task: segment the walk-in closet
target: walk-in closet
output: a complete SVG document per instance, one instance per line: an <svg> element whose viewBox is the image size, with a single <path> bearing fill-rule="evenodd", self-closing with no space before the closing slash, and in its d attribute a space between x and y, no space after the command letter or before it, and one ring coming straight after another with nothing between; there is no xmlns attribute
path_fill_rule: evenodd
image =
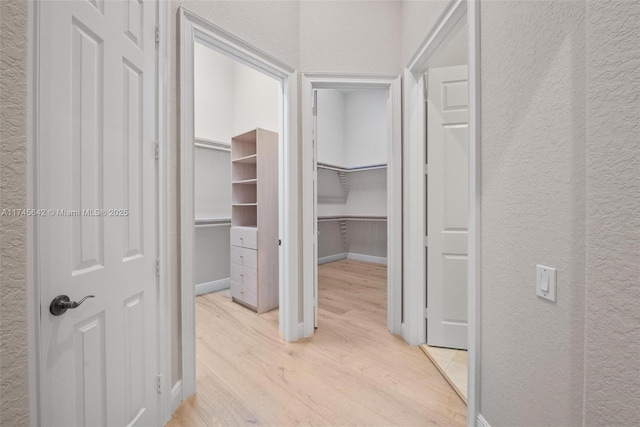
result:
<svg viewBox="0 0 640 427"><path fill-rule="evenodd" d="M387 92L383 90L347 90L321 89L316 92L316 119L317 221L318 297L319 323L323 322L323 313L340 312L359 309L376 317L381 328L385 328L386 314L387 212L387 162L390 140L388 125Z"/></svg>
<svg viewBox="0 0 640 427"><path fill-rule="evenodd" d="M216 298L231 301L242 307L259 313L278 308L278 207L278 85L277 81L204 44L194 43L194 140L195 284L196 304L206 305L205 298Z"/></svg>

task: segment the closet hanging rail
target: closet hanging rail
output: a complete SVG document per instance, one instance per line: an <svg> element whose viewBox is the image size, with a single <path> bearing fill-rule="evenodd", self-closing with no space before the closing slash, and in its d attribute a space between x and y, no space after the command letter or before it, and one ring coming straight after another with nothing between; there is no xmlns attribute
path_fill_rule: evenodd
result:
<svg viewBox="0 0 640 427"><path fill-rule="evenodd" d="M368 165L350 168L344 168L339 166L323 163L318 162L317 167L321 169L331 170L339 172L355 172L371 170L383 169L387 168L387 164L380 164Z"/></svg>
<svg viewBox="0 0 640 427"><path fill-rule="evenodd" d="M214 227L227 226L231 226L231 218L201 218L195 220L195 227L198 228Z"/></svg>
<svg viewBox="0 0 640 427"><path fill-rule="evenodd" d="M346 215L344 216L318 216L318 222L335 221L361 221L382 222L387 222L387 216L380 216L358 215Z"/></svg>
<svg viewBox="0 0 640 427"><path fill-rule="evenodd" d="M194 141L194 146L196 147L210 149L220 151L231 152L230 144L218 141L204 139L200 138L196 138Z"/></svg>

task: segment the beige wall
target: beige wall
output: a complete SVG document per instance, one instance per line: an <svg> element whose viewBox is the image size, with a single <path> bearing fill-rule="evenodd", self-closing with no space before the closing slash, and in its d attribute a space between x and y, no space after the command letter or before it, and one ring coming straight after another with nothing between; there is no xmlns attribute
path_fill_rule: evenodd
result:
<svg viewBox="0 0 640 427"><path fill-rule="evenodd" d="M635 2L490 2L481 3L482 125L482 329L481 412L492 426L638 425L640 417L640 305L639 187L640 165L640 90L638 68L640 61L639 4ZM558 299L555 305L535 297L535 265L539 263L558 267Z"/></svg>
<svg viewBox="0 0 640 427"><path fill-rule="evenodd" d="M584 398L585 424L589 426L617 425L640 426L640 2L594 1L587 4L586 33L587 59L586 69L587 87L587 121L586 144L587 153L586 198L586 297L585 394Z"/></svg>
<svg viewBox="0 0 640 427"><path fill-rule="evenodd" d="M25 218L0 216L0 426L27 426L29 421L28 390L27 312L27 231ZM20 209L26 207L27 179L27 154L26 150L27 132L27 49L28 5L27 1L5 0L0 2L0 162L0 209Z"/></svg>

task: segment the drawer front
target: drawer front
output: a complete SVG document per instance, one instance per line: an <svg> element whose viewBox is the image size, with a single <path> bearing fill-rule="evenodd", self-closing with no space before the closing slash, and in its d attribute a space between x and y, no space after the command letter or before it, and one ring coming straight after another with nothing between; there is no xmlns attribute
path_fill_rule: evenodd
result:
<svg viewBox="0 0 640 427"><path fill-rule="evenodd" d="M252 268L232 263L230 267L231 267L231 280L241 283L244 286L257 286L257 270Z"/></svg>
<svg viewBox="0 0 640 427"><path fill-rule="evenodd" d="M242 299L247 303L257 308L257 282L252 283L248 283L243 286L243 295Z"/></svg>
<svg viewBox="0 0 640 427"><path fill-rule="evenodd" d="M232 246L238 246L253 249L257 249L257 229L248 227L231 227L230 234L230 241Z"/></svg>
<svg viewBox="0 0 640 427"><path fill-rule="evenodd" d="M257 250L253 249L244 248L236 246L231 246L231 263L233 263L253 268L257 268Z"/></svg>

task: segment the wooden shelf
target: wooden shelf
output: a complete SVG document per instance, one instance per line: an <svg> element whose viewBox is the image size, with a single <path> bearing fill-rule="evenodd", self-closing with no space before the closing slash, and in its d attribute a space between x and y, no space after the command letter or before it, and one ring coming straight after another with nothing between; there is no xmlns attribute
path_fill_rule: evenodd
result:
<svg viewBox="0 0 640 427"><path fill-rule="evenodd" d="M257 184L257 179L246 179L248 180L233 181L232 184L241 185L253 185Z"/></svg>
<svg viewBox="0 0 640 427"><path fill-rule="evenodd" d="M237 159L233 159L232 162L235 163L252 164L256 164L257 158L257 154L254 154L242 157L241 157Z"/></svg>

